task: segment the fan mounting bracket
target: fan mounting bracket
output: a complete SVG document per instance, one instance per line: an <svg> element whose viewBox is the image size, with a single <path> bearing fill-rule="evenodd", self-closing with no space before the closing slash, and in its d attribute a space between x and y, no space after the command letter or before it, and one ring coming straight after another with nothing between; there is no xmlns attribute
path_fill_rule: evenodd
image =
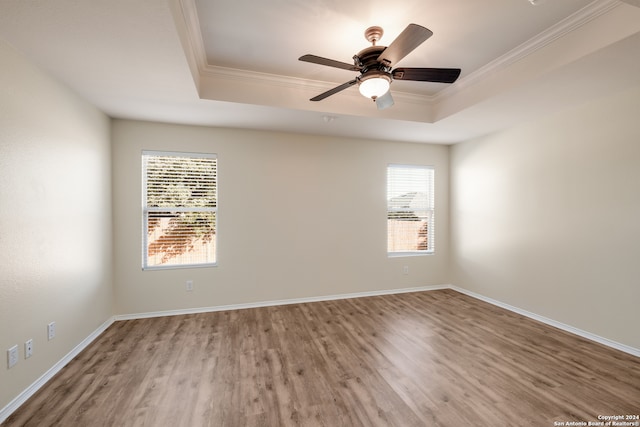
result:
<svg viewBox="0 0 640 427"><path fill-rule="evenodd" d="M364 34L367 41L371 43L375 46L377 41L381 39L384 32L382 28L378 26L373 26L366 29Z"/></svg>

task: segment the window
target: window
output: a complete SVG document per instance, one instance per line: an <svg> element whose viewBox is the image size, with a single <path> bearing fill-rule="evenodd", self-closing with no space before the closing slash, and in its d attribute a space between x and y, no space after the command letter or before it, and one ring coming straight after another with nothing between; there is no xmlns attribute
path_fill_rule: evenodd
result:
<svg viewBox="0 0 640 427"><path fill-rule="evenodd" d="M387 169L387 175L388 255L394 256L434 253L434 169L430 167L403 165L389 165Z"/></svg>
<svg viewBox="0 0 640 427"><path fill-rule="evenodd" d="M143 151L142 156L143 182L143 269L168 268L215 265L216 261L217 203L217 157L212 154L157 152Z"/></svg>

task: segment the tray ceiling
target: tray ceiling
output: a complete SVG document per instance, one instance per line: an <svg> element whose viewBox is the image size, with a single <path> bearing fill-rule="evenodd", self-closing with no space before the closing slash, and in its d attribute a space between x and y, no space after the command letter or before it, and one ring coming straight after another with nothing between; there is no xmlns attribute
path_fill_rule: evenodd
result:
<svg viewBox="0 0 640 427"><path fill-rule="evenodd" d="M0 6L0 37L51 74L112 117L409 141L451 143L481 135L640 83L640 8L635 0L624 2L613 0L540 0L535 6L526 0L449 1L423 0L382 1L328 0L164 0L94 0L85 3L72 0L29 1L4 0ZM309 102L309 98L355 77L355 73L297 61L298 56L310 53L346 62L368 44L362 33L371 25L383 26L385 33L379 44L388 45L411 21L431 29L435 34L399 63L407 67L461 67L462 75L454 85L395 81L391 86L396 105L380 112L353 87L321 102Z"/></svg>

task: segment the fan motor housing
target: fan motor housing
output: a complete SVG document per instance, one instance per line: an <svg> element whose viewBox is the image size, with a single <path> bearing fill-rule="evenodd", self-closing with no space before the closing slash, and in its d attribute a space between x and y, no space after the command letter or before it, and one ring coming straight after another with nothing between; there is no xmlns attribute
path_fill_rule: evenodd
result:
<svg viewBox="0 0 640 427"><path fill-rule="evenodd" d="M362 50L356 55L353 57L354 61L354 65L361 68L363 73L365 73L371 69L378 69L385 72L391 71L384 68L389 68L378 62L378 56L387 48L384 46L371 46Z"/></svg>

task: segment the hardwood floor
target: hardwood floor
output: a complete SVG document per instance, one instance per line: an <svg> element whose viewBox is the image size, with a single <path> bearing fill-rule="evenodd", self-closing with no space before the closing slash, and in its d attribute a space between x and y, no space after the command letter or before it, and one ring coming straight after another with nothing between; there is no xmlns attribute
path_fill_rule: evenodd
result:
<svg viewBox="0 0 640 427"><path fill-rule="evenodd" d="M597 421L598 415L640 415L640 359L580 338L450 290L415 293L117 322L4 422L3 426L382 426L554 426L554 422Z"/></svg>

